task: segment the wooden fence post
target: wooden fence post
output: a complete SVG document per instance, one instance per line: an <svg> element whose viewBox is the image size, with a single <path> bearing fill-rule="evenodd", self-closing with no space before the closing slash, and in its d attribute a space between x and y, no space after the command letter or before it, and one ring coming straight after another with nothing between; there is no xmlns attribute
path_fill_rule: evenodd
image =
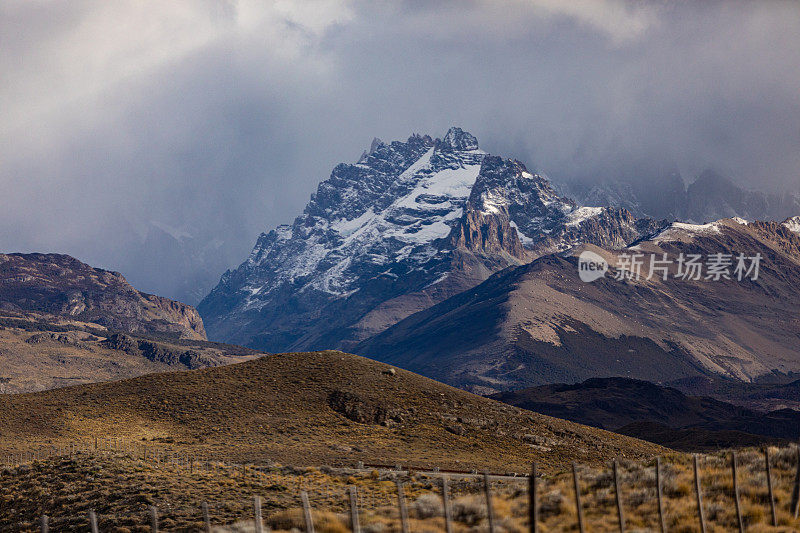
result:
<svg viewBox="0 0 800 533"><path fill-rule="evenodd" d="M44 515L43 515L40 520L41 533L49 533L49 520L48 516Z"/></svg>
<svg viewBox="0 0 800 533"><path fill-rule="evenodd" d="M452 516L450 507L449 496L449 492L448 481L445 475L442 475L441 480L441 485L443 510L443 514L445 519L446 533L453 533L452 522Z"/></svg>
<svg viewBox="0 0 800 533"><path fill-rule="evenodd" d="M398 505L399 509L401 524L401 533L409 533L408 517L408 513L405 500L403 485L399 479L396 481L397 487Z"/></svg>
<svg viewBox="0 0 800 533"><path fill-rule="evenodd" d="M792 496L791 507L790 511L793 517L797 519L800 512L800 445L797 448L797 469L793 491Z"/></svg>
<svg viewBox="0 0 800 533"><path fill-rule="evenodd" d="M529 524L530 533L537 533L538 514L537 497L537 468L535 462L533 462L531 468L529 480L529 518L530 526Z"/></svg>
<svg viewBox="0 0 800 533"><path fill-rule="evenodd" d="M657 456L656 461L656 474L657 496L658 510L661 533L666 533L666 523L664 510L663 506L662 491L661 466L661 458Z"/></svg>
<svg viewBox="0 0 800 533"><path fill-rule="evenodd" d="M306 529L306 533L314 533L314 528L309 499L308 494L305 490L301 492L301 497L303 508L304 518Z"/></svg>
<svg viewBox="0 0 800 533"><path fill-rule="evenodd" d="M731 453L731 466L732 470L733 486L735 505L739 533L744 533L744 528L743 519L741 511L741 507L738 483L737 466L737 456L735 451Z"/></svg>
<svg viewBox="0 0 800 533"><path fill-rule="evenodd" d="M158 533L159 529L158 520L158 510L156 506L150 506L151 532L154 533Z"/></svg>
<svg viewBox="0 0 800 533"><path fill-rule="evenodd" d="M357 490L355 486L349 486L350 511L351 525L351 529L353 533L359 533L361 532L359 520L358 509L358 497Z"/></svg>
<svg viewBox="0 0 800 533"><path fill-rule="evenodd" d="M90 532L93 533L99 533L97 518L94 510L90 510L88 514L89 521L90 525Z"/></svg>
<svg viewBox="0 0 800 533"><path fill-rule="evenodd" d="M254 511L254 515L255 533L263 533L263 525L261 504L261 500L259 496L253 496Z"/></svg>
<svg viewBox="0 0 800 533"><path fill-rule="evenodd" d="M768 494L771 512L772 524L773 527L777 527L777 515L773 489L772 474L769 450L769 446L765 446L764 452L766 471L768 490Z"/></svg>
<svg viewBox="0 0 800 533"><path fill-rule="evenodd" d="M580 485L577 470L577 464L573 462L572 467L574 486L576 501L576 506L578 525L580 533L585 533L585 529L583 517L583 512L581 500L580 489Z"/></svg>
<svg viewBox="0 0 800 533"><path fill-rule="evenodd" d="M202 502L202 509L204 525L204 529L205 533L211 533L211 527L210 518L209 507L207 502Z"/></svg>
<svg viewBox="0 0 800 533"><path fill-rule="evenodd" d="M619 478L618 473L618 463L615 459L613 462L613 478L615 489L615 496L618 513L618 518L620 533L624 533L625 529L625 523L622 499L620 488Z"/></svg>
<svg viewBox="0 0 800 533"><path fill-rule="evenodd" d="M484 476L484 488L486 500L487 512L487 516L489 524L489 533L495 533L495 518L493 506L492 502L490 482L489 473L485 471Z"/></svg>
<svg viewBox="0 0 800 533"><path fill-rule="evenodd" d="M700 475L698 461L698 457L695 453L693 457L693 466L695 486L697 506L701 533L706 533L705 519L702 501L702 495Z"/></svg>

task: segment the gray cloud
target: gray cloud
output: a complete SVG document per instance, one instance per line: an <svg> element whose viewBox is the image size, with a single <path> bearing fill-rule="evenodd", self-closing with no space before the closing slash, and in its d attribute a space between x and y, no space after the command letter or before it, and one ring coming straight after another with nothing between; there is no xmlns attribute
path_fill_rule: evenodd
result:
<svg viewBox="0 0 800 533"><path fill-rule="evenodd" d="M158 256L131 252L157 225L202 241L222 241L211 268L223 269L243 259L260 231L291 220L336 162L356 159L372 138L403 139L413 132L440 134L455 123L475 133L486 150L519 158L557 178L589 180L612 174L628 162L673 160L689 179L706 165L723 169L754 188L800 191L800 5L792 2L628 2L621 0L469 2L365 2L341 0L269 4L248 0L225 2L73 2L61 4L17 0L0 6L0 105L4 118L0 127L0 249L61 251L124 273L144 289L179 294L157 278L163 271L192 268L190 264L152 265Z"/></svg>

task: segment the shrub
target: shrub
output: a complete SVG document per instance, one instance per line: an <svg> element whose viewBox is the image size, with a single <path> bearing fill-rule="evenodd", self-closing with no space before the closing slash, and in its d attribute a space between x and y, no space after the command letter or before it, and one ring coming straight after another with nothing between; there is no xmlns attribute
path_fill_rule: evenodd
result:
<svg viewBox="0 0 800 533"><path fill-rule="evenodd" d="M437 494L427 493L415 500L411 507L415 513L417 518L424 519L443 515L443 508L441 499Z"/></svg>

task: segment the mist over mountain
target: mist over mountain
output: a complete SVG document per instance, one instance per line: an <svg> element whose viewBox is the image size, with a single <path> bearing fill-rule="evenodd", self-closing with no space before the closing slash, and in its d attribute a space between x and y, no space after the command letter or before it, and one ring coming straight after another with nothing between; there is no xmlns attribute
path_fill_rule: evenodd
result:
<svg viewBox="0 0 800 533"><path fill-rule="evenodd" d="M478 136L485 151L524 161L532 172L546 172L555 182L578 179L587 186L625 174L628 167L662 167L661 160L673 161L687 184L709 167L731 176L738 185L772 193L798 192L800 100L800 6L793 2L630 2L625 0L512 2L503 10L491 3L403 2L389 6L354 0L322 0L309 9L293 3L150 1L96 5L79 1L46 8L35 2L11 1L0 6L0 68L4 82L0 87L0 250L65 252L96 265L124 273L142 289L185 300L206 272L236 267L261 231L292 220L336 162L357 159L372 138L401 139L413 132L443 132L456 123ZM224 247L190 269L183 260L182 244L147 238L152 221L188 233L197 243L188 254L220 240ZM660 173L640 172L633 189L661 188ZM636 196L645 213L660 219L673 212L652 210L653 196ZM603 202L569 192L580 203L600 206Z"/></svg>
<svg viewBox="0 0 800 533"><path fill-rule="evenodd" d="M622 207L639 217L647 216L700 223L706 223L725 218L739 217L749 220L762 220L781 221L800 213L800 185L795 192L771 193L739 185L735 180L712 169L706 169L687 186L676 166L643 165L636 169L621 173L617 177L586 182L576 181L556 183L559 188L585 205L602 205Z"/></svg>

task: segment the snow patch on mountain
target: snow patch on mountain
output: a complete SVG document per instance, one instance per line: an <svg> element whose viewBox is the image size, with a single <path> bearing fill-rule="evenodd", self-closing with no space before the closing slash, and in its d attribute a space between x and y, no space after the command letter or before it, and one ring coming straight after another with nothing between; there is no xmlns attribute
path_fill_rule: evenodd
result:
<svg viewBox="0 0 800 533"><path fill-rule="evenodd" d="M569 226L578 226L587 220L601 215L606 209L602 207L578 207L568 213L566 225Z"/></svg>
<svg viewBox="0 0 800 533"><path fill-rule="evenodd" d="M782 225L791 231L800 234L800 216L796 216L788 219L783 222Z"/></svg>
<svg viewBox="0 0 800 533"><path fill-rule="evenodd" d="M657 243L682 240L688 237L690 238L696 235L709 234L717 234L721 233L721 225L719 221L703 224L694 224L675 222L651 239L652 242Z"/></svg>
<svg viewBox="0 0 800 533"><path fill-rule="evenodd" d="M526 235L522 232L518 226L515 221L511 220L509 222L510 226L516 230L517 234L520 239L521 243L526 247L530 247L535 241L530 237Z"/></svg>

